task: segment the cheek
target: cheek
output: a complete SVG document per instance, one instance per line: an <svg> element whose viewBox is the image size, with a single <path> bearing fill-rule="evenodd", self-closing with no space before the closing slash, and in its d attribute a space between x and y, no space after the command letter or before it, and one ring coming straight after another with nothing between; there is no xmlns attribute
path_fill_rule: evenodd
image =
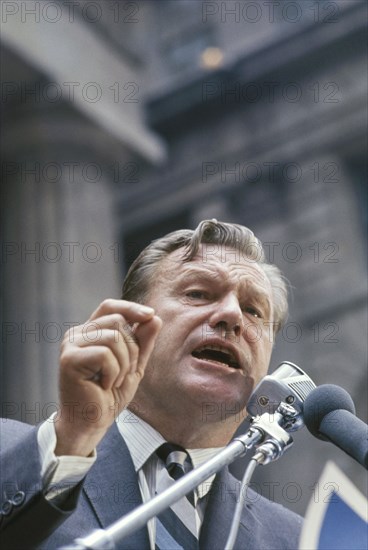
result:
<svg viewBox="0 0 368 550"><path fill-rule="evenodd" d="M173 354L182 347L184 339L184 331L180 319L180 315L175 317L162 316L163 326L156 340L154 348L153 355L157 357L159 356L166 361L173 357Z"/></svg>
<svg viewBox="0 0 368 550"><path fill-rule="evenodd" d="M261 330L260 326L254 323L246 323L244 327L244 336L246 340L249 344L256 344L262 340L263 338L262 330Z"/></svg>
<svg viewBox="0 0 368 550"><path fill-rule="evenodd" d="M272 350L273 340L271 333L260 323L253 323L247 322L244 327L244 337L248 344L253 348L263 348L267 353L271 348Z"/></svg>
<svg viewBox="0 0 368 550"><path fill-rule="evenodd" d="M174 339L179 347L187 336L187 335L194 330L200 322L199 315L199 311L195 310L194 312L188 308L181 305L175 302L174 306L168 307L163 311L158 313L163 323L163 326L159 336L163 335Z"/></svg>
<svg viewBox="0 0 368 550"><path fill-rule="evenodd" d="M254 326L248 330L248 344L251 350L254 360L254 365L257 365L257 375L261 377L265 376L267 374L268 370L273 347L273 343L269 336L266 332L261 330L260 326Z"/></svg>

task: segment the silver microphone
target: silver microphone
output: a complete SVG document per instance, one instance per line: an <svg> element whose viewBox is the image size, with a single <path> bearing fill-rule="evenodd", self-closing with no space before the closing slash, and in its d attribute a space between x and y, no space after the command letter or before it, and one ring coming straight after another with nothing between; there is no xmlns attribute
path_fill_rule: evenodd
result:
<svg viewBox="0 0 368 550"><path fill-rule="evenodd" d="M299 366L284 360L272 374L264 377L258 385L254 389L247 403L247 412L253 417L260 416L265 413L274 414L282 402L292 406L296 413L291 426L286 431L294 431L299 429L304 425L303 412L304 402L310 392L314 390L316 386L309 376Z"/></svg>
<svg viewBox="0 0 368 550"><path fill-rule="evenodd" d="M247 403L247 410L250 416L251 423L248 434L255 437L256 452L253 456L244 474L239 494L246 495L238 501L233 515L233 519L228 539L225 547L230 550L234 547L240 521L241 513L245 500L251 476L256 466L262 464L264 465L281 457L285 451L292 445L293 439L289 432L297 430L304 425L303 416L303 409L304 401L316 386L310 378L301 368L290 362L285 361L278 366L274 373L265 377L254 389Z"/></svg>

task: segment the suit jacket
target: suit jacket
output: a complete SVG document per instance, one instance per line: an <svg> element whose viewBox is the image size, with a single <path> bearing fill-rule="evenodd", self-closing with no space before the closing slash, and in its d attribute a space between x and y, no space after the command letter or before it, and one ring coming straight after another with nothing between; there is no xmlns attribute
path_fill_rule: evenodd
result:
<svg viewBox="0 0 368 550"><path fill-rule="evenodd" d="M1 420L1 460L0 464L1 490L1 509L0 540L2 549L23 550L33 548L56 549L90 533L93 529L106 528L112 523L142 503L137 477L129 451L115 424L111 428L101 442L97 451L98 457L85 479L76 487L71 489L62 509L55 507L43 497L42 490L36 428L15 421ZM250 502L244 506L236 546L237 550L297 550L302 518L282 506L268 500L254 492L249 492ZM224 550L236 503L236 496L239 492L240 482L225 468L217 475L211 490L200 537L200 550ZM148 532L145 526L122 541L118 547L122 550L149 550Z"/></svg>

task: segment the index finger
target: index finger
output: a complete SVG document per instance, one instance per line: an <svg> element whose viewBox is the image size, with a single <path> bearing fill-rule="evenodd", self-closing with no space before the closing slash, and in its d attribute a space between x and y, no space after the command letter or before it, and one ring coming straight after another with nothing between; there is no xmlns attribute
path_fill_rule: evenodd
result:
<svg viewBox="0 0 368 550"><path fill-rule="evenodd" d="M102 316L114 313L119 313L129 322L145 322L154 316L154 309L148 306L134 302L124 300L106 299L101 303L88 319L90 321L97 319Z"/></svg>

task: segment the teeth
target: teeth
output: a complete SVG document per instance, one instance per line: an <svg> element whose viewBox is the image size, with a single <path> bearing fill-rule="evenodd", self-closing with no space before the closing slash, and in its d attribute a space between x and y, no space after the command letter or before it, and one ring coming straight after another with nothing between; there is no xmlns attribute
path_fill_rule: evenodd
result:
<svg viewBox="0 0 368 550"><path fill-rule="evenodd" d="M239 366L236 358L232 351L225 347L218 345L205 344L194 350L194 353L201 353L202 351L209 350L218 351L222 353L227 355L230 359L230 363L231 361Z"/></svg>
<svg viewBox="0 0 368 550"><path fill-rule="evenodd" d="M231 357L231 359L235 361L236 359L232 352L228 349L218 345L203 345L195 350L195 352L199 353L207 349L208 349L221 352Z"/></svg>

